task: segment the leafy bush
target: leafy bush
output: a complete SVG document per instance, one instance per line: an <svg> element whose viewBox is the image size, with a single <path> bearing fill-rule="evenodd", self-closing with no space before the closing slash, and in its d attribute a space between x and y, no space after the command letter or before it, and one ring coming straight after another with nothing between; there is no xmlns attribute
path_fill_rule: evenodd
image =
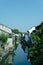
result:
<svg viewBox="0 0 43 65"><path fill-rule="evenodd" d="M6 35L2 32L0 36L0 40L2 41L2 45L3 45L7 43L8 36Z"/></svg>
<svg viewBox="0 0 43 65"><path fill-rule="evenodd" d="M34 41L35 41L34 45L32 45L34 46L29 49L29 54L30 60L32 64L33 65L43 65L43 21L40 25L40 27L36 28L36 32L33 32L31 36L31 37L33 40Z"/></svg>

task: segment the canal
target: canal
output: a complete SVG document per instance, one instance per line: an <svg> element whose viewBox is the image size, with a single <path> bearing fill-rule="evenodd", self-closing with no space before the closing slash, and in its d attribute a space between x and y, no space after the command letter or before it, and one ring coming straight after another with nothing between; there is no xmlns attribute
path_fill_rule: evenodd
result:
<svg viewBox="0 0 43 65"><path fill-rule="evenodd" d="M27 49L28 49L26 46L25 51L23 49L21 44L19 43L15 45L17 46L16 47L13 54L9 54L7 58L6 59L1 61L0 64L1 65L31 65L30 61L27 60L27 51L28 53Z"/></svg>

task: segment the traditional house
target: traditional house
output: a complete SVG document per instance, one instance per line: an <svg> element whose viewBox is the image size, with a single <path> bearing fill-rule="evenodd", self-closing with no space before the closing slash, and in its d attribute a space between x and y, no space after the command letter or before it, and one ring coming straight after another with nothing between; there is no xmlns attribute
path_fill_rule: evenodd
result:
<svg viewBox="0 0 43 65"><path fill-rule="evenodd" d="M12 44L13 40L12 35L12 30L8 27L1 24L0 25L0 36L3 32L5 35L8 35L8 40L7 41L8 45L5 45L5 50L10 48L14 45ZM1 41L1 40L0 39L0 41Z"/></svg>
<svg viewBox="0 0 43 65"><path fill-rule="evenodd" d="M37 29L35 28L37 27L33 27L30 29L26 31L30 34Z"/></svg>

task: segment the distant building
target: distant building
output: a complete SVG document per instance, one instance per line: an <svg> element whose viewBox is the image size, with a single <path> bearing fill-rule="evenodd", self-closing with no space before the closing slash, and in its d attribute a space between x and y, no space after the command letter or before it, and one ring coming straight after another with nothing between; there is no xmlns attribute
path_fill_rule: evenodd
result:
<svg viewBox="0 0 43 65"><path fill-rule="evenodd" d="M25 41L27 42L29 40L29 36L28 33L25 33Z"/></svg>
<svg viewBox="0 0 43 65"><path fill-rule="evenodd" d="M26 31L30 34L35 30L36 30L36 27L32 27L32 28Z"/></svg>

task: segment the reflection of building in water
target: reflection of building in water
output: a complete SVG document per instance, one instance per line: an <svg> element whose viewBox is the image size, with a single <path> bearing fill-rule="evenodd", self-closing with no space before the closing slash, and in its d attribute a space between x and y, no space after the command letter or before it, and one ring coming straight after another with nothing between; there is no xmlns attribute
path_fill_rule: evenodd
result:
<svg viewBox="0 0 43 65"><path fill-rule="evenodd" d="M7 59L8 59L8 64L12 64L12 55L9 55Z"/></svg>
<svg viewBox="0 0 43 65"><path fill-rule="evenodd" d="M10 54L6 59L1 61L0 64L1 65L12 65L12 64L14 60L14 54Z"/></svg>

